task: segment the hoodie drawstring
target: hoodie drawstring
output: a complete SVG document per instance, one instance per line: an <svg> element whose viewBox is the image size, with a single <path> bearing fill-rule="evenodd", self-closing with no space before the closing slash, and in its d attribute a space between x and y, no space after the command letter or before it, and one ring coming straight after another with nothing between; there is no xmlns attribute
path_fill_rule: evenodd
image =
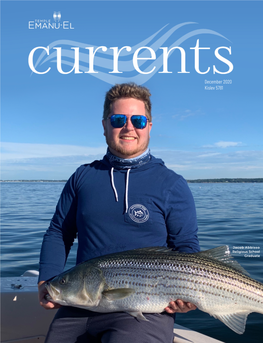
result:
<svg viewBox="0 0 263 343"><path fill-rule="evenodd" d="M126 183L125 198L126 209L125 213L129 212L128 211L128 193L129 177L130 169L127 170Z"/></svg>
<svg viewBox="0 0 263 343"><path fill-rule="evenodd" d="M113 173L114 169L112 166L111 171L111 182L113 190L114 190L116 202L118 202L118 195L117 191L115 187Z"/></svg>
<svg viewBox="0 0 263 343"><path fill-rule="evenodd" d="M125 204L126 208L125 213L129 212L128 211L128 195L129 179L130 169L128 169L127 172L126 176L126 180L125 197ZM114 171L114 167L112 167L111 170L111 181L112 187L114 191L116 202L118 202L118 195L114 182L114 177L113 173Z"/></svg>

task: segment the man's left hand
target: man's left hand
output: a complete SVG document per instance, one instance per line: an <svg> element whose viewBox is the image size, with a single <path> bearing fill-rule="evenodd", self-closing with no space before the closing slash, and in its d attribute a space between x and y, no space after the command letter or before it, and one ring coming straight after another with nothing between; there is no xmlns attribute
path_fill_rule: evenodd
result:
<svg viewBox="0 0 263 343"><path fill-rule="evenodd" d="M165 309L166 312L169 313L187 313L188 311L195 310L197 307L193 304L189 302L185 302L179 299L178 299L175 301L170 302L168 306Z"/></svg>

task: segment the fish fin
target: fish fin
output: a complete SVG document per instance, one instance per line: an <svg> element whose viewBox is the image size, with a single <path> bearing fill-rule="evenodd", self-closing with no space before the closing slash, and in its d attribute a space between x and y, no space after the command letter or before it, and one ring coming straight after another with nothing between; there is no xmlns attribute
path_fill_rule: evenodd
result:
<svg viewBox="0 0 263 343"><path fill-rule="evenodd" d="M222 315L212 314L212 316L221 321L232 330L238 334L243 334L245 330L246 323L247 317L248 316L250 312L242 311L243 312L239 312L231 314Z"/></svg>
<svg viewBox="0 0 263 343"><path fill-rule="evenodd" d="M215 259L224 263L238 271L248 276L249 276L249 274L231 255L229 247L226 245L207 250L196 253L197 254L211 258Z"/></svg>
<svg viewBox="0 0 263 343"><path fill-rule="evenodd" d="M144 321L148 321L148 319L146 319L146 318L142 313L142 312L133 311L131 312L127 312L128 314L138 319L139 320Z"/></svg>
<svg viewBox="0 0 263 343"><path fill-rule="evenodd" d="M198 252L197 254L204 255L220 260L227 258L228 256L232 256L230 254L230 250L228 245L223 245L225 246L221 246L214 248Z"/></svg>
<svg viewBox="0 0 263 343"><path fill-rule="evenodd" d="M125 298L135 293L135 290L131 288L119 288L115 289L103 290L102 295L109 301L113 301Z"/></svg>

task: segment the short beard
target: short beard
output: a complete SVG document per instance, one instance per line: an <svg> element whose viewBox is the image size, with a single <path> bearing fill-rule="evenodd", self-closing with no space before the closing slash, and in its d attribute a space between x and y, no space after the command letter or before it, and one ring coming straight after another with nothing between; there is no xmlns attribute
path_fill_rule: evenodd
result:
<svg viewBox="0 0 263 343"><path fill-rule="evenodd" d="M121 158L128 158L126 159L133 158L129 156L133 156L136 155L138 156L142 154L143 152L147 150L149 144L150 138L148 138L148 139L143 146L133 149L135 150L130 150L128 151L124 148L118 145L117 145L106 137L106 142L108 146L110 151L114 154L115 151L116 152L117 152L123 156L126 156ZM114 151L114 152L111 150L113 149Z"/></svg>

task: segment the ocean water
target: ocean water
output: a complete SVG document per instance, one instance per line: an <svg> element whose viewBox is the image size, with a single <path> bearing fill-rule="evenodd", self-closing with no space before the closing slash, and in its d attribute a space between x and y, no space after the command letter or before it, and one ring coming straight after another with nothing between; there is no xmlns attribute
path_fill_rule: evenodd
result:
<svg viewBox="0 0 263 343"><path fill-rule="evenodd" d="M189 185L195 199L198 220L200 245L202 250L208 249L222 245L229 245L232 254L241 265L250 273L251 277L263 282L263 183L219 183L197 183ZM47 228L54 212L57 201L64 186L64 182L9 182L1 184L1 276L17 276L29 269L38 269L39 254L43 235ZM258 343L263 342L263 315L255 313L249 315L245 333L238 336L219 321L196 309L186 314L177 314L176 322L179 324L213 337L227 343ZM76 244L74 244L67 263L66 269L75 265Z"/></svg>

